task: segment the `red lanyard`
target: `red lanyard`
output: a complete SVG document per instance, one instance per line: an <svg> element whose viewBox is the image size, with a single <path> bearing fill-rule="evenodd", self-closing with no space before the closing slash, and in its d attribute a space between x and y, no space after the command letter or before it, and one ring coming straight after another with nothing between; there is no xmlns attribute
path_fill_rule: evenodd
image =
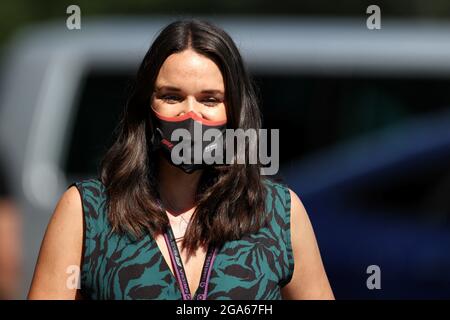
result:
<svg viewBox="0 0 450 320"><path fill-rule="evenodd" d="M199 285L192 299L190 291L182 261L171 226L169 226L166 233L164 233L164 237L169 250L169 252L173 268L180 288L182 293L183 300L206 300L207 295L208 291L208 286L211 272L214 261L217 254L217 248L209 247L203 266L202 273Z"/></svg>

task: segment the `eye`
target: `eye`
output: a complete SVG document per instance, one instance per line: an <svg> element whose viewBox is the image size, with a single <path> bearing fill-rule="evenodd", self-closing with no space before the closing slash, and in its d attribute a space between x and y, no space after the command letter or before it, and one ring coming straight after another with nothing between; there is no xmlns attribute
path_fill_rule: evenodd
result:
<svg viewBox="0 0 450 320"><path fill-rule="evenodd" d="M216 98L217 97L210 96L212 97L207 97L201 100L202 103L207 106L216 106L217 104L221 103L221 100Z"/></svg>
<svg viewBox="0 0 450 320"><path fill-rule="evenodd" d="M160 99L167 103L172 104L177 103L182 101L182 97L181 97L177 95L170 94L166 94L159 97L159 99Z"/></svg>

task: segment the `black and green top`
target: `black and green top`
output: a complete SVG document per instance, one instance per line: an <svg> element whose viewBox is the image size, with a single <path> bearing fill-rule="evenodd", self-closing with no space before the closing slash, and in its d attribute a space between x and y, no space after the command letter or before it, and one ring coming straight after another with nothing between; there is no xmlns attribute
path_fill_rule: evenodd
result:
<svg viewBox="0 0 450 320"><path fill-rule="evenodd" d="M175 277L164 258L156 242L150 234L137 240L112 232L107 217L105 187L97 177L73 183L67 188L75 185L81 194L84 215L83 260L81 267L81 292L86 299L165 299L178 300L182 299L182 292ZM210 273L207 296L208 300L224 299L229 300L265 300L282 299L280 289L291 280L294 266L290 232L290 212L291 202L289 190L286 185L265 178L264 183L268 190L266 201L266 206L270 224L260 229L257 233L246 235L240 239L227 242L217 251Z"/></svg>

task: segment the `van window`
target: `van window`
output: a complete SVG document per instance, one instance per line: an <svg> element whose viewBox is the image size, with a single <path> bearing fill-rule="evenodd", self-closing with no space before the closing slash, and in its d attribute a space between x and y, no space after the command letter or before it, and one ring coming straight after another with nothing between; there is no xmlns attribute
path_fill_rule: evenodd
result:
<svg viewBox="0 0 450 320"><path fill-rule="evenodd" d="M262 107L265 118L265 125L270 128L280 128L280 147L281 159L285 160L294 159L318 150L372 131L396 124L411 116L441 111L450 107L450 78L435 78L365 77L301 75L257 75L256 81L260 88L262 99Z"/></svg>
<svg viewBox="0 0 450 320"><path fill-rule="evenodd" d="M98 71L92 71L86 75L81 87L78 103L75 107L73 125L68 135L69 144L67 154L64 155L64 164L65 172L68 177L73 177L92 176L97 174L101 158L111 144L113 139L113 133L118 123L121 112L126 101L127 92L130 82L132 73L123 71L112 72Z"/></svg>

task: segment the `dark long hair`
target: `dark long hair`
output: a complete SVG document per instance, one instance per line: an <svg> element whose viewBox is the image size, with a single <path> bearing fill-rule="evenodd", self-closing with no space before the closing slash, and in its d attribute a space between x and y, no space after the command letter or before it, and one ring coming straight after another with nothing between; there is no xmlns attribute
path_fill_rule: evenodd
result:
<svg viewBox="0 0 450 320"><path fill-rule="evenodd" d="M154 116L150 108L151 100L157 75L168 55L190 49L209 58L217 64L223 75L225 86L225 102L227 118L227 128L260 129L262 120L254 87L237 48L230 36L223 30L208 22L195 19L174 21L161 31L146 54L139 68L116 132L118 137L102 159L99 176L106 187L108 198L108 217L113 231L123 232L138 238L149 232L154 236L163 232L170 224L164 209L159 202L158 183L155 173L158 155L151 150L152 138L154 130ZM265 202L266 190L260 171L260 164L251 164L246 163L220 166L207 166L201 177L196 196L196 209L188 225L182 245L191 255L199 245L221 246L224 242L239 239L245 234L257 232L267 221ZM245 140L247 154L250 149L249 143Z"/></svg>

